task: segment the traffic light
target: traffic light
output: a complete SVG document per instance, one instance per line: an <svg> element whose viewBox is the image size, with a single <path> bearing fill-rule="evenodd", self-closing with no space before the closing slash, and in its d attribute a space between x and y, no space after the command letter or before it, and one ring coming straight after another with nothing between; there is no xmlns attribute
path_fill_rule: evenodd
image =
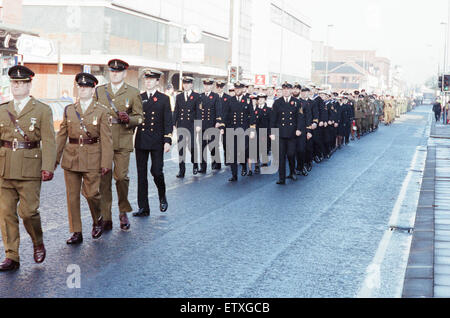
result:
<svg viewBox="0 0 450 318"><path fill-rule="evenodd" d="M444 78L444 91L447 92L450 90L450 75L445 75Z"/></svg>
<svg viewBox="0 0 450 318"><path fill-rule="evenodd" d="M231 83L235 83L237 80L238 72L238 68L234 66L231 66L230 69L230 81Z"/></svg>
<svg viewBox="0 0 450 318"><path fill-rule="evenodd" d="M439 90L441 90L442 92L443 84L442 86L443 82L443 76L439 75L438 78L438 86Z"/></svg>

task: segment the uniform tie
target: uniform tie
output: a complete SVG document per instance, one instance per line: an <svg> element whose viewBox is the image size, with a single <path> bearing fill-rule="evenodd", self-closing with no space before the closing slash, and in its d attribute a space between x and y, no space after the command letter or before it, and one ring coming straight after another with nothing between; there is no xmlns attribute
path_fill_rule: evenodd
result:
<svg viewBox="0 0 450 318"><path fill-rule="evenodd" d="M14 108L18 116L21 112L20 107L19 109L20 102L14 102Z"/></svg>

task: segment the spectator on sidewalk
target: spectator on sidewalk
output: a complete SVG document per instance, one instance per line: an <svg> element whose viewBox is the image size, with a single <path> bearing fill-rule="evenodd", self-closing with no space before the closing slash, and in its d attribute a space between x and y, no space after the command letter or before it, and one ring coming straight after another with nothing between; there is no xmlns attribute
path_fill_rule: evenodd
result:
<svg viewBox="0 0 450 318"><path fill-rule="evenodd" d="M436 122L439 122L441 117L442 107L441 103L440 103L439 99L436 99L436 101L433 105L433 111L435 114Z"/></svg>

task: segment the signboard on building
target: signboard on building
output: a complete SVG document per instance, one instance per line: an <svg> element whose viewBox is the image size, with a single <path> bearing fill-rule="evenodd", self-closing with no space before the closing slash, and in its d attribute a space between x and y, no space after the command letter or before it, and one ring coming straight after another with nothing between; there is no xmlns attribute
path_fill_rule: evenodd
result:
<svg viewBox="0 0 450 318"><path fill-rule="evenodd" d="M185 62L203 63L204 62L205 54L205 45L202 43L190 43L186 44L186 43L182 45L182 61Z"/></svg>
<svg viewBox="0 0 450 318"><path fill-rule="evenodd" d="M55 55L56 53L55 47L52 41L42 38L34 36L24 34L19 37L17 44L18 54L26 55L30 55L38 57L49 57Z"/></svg>
<svg viewBox="0 0 450 318"><path fill-rule="evenodd" d="M277 75L273 75L272 78L272 85L277 86L278 84L278 77Z"/></svg>
<svg viewBox="0 0 450 318"><path fill-rule="evenodd" d="M255 85L266 85L266 75L255 75Z"/></svg>

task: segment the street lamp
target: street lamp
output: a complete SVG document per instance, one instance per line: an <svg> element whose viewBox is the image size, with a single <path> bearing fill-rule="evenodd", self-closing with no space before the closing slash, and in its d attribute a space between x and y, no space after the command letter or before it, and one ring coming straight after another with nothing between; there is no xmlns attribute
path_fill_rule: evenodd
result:
<svg viewBox="0 0 450 318"><path fill-rule="evenodd" d="M328 78L329 60L329 37L330 29L334 27L335 26L331 24L327 26L327 30L326 43L325 47L326 49L326 65L325 82L325 86L328 86Z"/></svg>

